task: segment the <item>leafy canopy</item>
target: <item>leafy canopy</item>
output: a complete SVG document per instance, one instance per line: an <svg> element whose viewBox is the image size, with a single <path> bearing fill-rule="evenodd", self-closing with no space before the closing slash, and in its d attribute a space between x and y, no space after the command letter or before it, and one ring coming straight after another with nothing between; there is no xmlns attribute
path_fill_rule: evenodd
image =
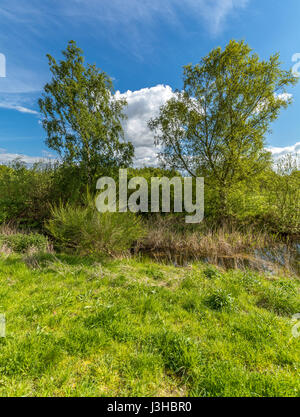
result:
<svg viewBox="0 0 300 417"><path fill-rule="evenodd" d="M66 49L62 52L64 59L58 63L51 55L47 55L52 76L51 82L45 85L43 95L39 102L40 109L43 116L43 126L47 133L46 144L60 155L67 164L79 163L83 168L89 180L91 180L98 167L126 166L131 163L134 152L133 145L125 142L122 126L122 121L125 117L123 111L127 101L115 98L112 81L105 72L100 71L95 65L84 65L84 59L82 55L82 50L77 47L75 41L70 41Z"/></svg>
<svg viewBox="0 0 300 417"><path fill-rule="evenodd" d="M231 40L224 50L218 48L214 49L196 65L190 64L184 67L184 89L180 91L161 108L159 116L149 121L149 126L155 133L156 144L162 145L161 159L164 164L187 172L193 176L202 175L214 181L219 191L221 204L226 205L226 189L244 180L249 180L270 165L270 154L264 151L265 137L270 125L278 116L281 109L287 107L292 97L286 93L286 88L297 81L290 71L281 70L278 53L265 60L261 60L243 40L239 42Z"/></svg>

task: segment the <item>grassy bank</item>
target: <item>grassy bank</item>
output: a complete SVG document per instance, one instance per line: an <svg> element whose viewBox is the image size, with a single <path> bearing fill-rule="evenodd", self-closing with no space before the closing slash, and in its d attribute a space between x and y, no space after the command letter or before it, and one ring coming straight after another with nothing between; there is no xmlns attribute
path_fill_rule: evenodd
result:
<svg viewBox="0 0 300 417"><path fill-rule="evenodd" d="M0 313L6 313L6 337L0 340L0 396L235 396L300 396L299 365L300 338L292 337L291 315L300 312L299 282L297 278L274 276L235 270L225 272L203 264L197 263L182 268L160 265L150 261L122 260L97 262L90 257L83 258L72 256L41 255L2 255L0 262Z"/></svg>

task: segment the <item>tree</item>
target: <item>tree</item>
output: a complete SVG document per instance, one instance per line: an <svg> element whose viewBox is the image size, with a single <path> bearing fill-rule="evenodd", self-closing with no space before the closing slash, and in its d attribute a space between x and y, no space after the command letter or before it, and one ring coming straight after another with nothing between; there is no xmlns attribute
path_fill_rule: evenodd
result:
<svg viewBox="0 0 300 417"><path fill-rule="evenodd" d="M287 154L276 161L274 169L270 175L266 177L265 184L269 201L269 219L272 220L276 230L285 233L295 234L296 235L300 233L300 159L299 155Z"/></svg>
<svg viewBox="0 0 300 417"><path fill-rule="evenodd" d="M184 67L184 89L180 91L161 108L159 116L149 121L149 126L155 133L155 143L162 146L160 157L164 164L176 169L182 170L195 177L201 175L215 185L219 203L219 209L224 215L226 212L228 191L232 186L256 176L267 166L271 164L269 153L264 150L265 135L269 130L269 126L278 116L281 109L287 107L292 97L286 93L286 87L297 82L291 71L281 70L278 53L265 60L261 60L244 41L239 42L231 40L224 50L218 48L214 49L195 66L191 64Z"/></svg>
<svg viewBox="0 0 300 417"><path fill-rule="evenodd" d="M51 55L47 55L51 72L53 76L51 82L46 84L42 98L38 101L43 118L42 122L47 134L46 145L57 152L67 164L74 164L81 166L90 185L96 172L99 167L126 166L131 163L134 152L133 145L125 142L122 126L122 121L125 117L122 111L127 101L115 99L112 81L105 72L100 71L95 65L84 65L84 59L82 55L82 50L77 47L75 41L70 41L66 50L62 52L64 59L58 63Z"/></svg>

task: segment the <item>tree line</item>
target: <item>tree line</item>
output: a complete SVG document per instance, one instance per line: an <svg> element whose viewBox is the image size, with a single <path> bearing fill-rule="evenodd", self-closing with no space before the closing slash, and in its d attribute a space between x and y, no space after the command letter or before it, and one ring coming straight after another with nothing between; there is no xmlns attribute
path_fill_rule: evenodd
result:
<svg viewBox="0 0 300 417"><path fill-rule="evenodd" d="M271 154L265 150L267 134L271 125L279 116L280 112L292 103L292 97L287 90L299 81L290 70L283 70L278 53L262 60L244 41L231 40L225 48L215 48L197 64L186 65L183 69L183 85L167 103L160 108L159 114L148 122L156 145L160 145L159 167L155 169L146 168L139 170L145 177L176 174L205 177L206 195L206 217L223 222L232 217L248 218L278 218L280 209L283 217L294 218L295 230L299 224L299 167L290 158L280 162L281 168L274 170ZM127 101L116 97L112 80L105 72L93 65L85 63L83 51L71 40L59 61L47 54L51 76L38 103L46 136L46 145L60 156L60 162L49 168L31 168L31 180L25 175L26 169L19 161L12 167L0 170L2 194L0 206L4 207L9 184L17 189L22 181L32 181L35 175L43 175L51 185L52 198L44 196L46 200L66 199L79 201L86 186L93 193L100 174L115 176L118 169L132 167L134 152L134 145L124 137L123 125ZM131 168L132 173L137 171Z"/></svg>

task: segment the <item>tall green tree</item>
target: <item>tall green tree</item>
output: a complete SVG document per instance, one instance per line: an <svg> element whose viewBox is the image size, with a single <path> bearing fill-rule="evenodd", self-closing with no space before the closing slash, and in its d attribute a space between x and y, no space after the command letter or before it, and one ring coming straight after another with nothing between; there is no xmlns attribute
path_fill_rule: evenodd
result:
<svg viewBox="0 0 300 417"><path fill-rule="evenodd" d="M131 163L134 152L133 145L129 142L125 142L122 126L122 121L125 117L123 110L127 103L124 99L115 99L112 81L105 72L101 71L94 65L85 65L81 49L77 47L75 41L70 41L66 49L62 53L64 58L57 63L51 55L47 55L52 76L51 82L45 85L43 94L39 101L39 106L43 117L42 122L47 133L46 144L60 155L64 162L68 164L75 164L81 168L90 185L95 174L99 168L126 166Z"/></svg>
<svg viewBox="0 0 300 417"><path fill-rule="evenodd" d="M278 116L282 108L286 108L291 101L291 96L286 93L286 88L297 81L292 72L281 69L278 53L265 60L261 60L244 41L232 41L223 50L219 47L213 50L196 65L191 64L184 67L184 89L180 91L162 107L159 116L149 121L149 126L155 133L155 143L163 146L160 156L163 163L173 168L185 171L194 176L203 175L209 183L214 184L218 196L219 210L226 214L228 189L243 181L249 181L270 165L270 154L264 150L265 137L270 125Z"/></svg>

